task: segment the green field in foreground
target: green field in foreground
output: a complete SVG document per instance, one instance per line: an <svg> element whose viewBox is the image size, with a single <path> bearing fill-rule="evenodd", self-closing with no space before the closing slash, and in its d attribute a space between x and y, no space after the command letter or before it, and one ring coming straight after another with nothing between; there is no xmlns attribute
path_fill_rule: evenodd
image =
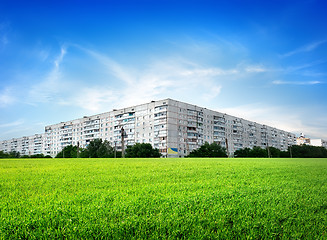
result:
<svg viewBox="0 0 327 240"><path fill-rule="evenodd" d="M10 159L0 160L0 239L93 239L182 239L241 239L327 239L327 159L34 159Z"/></svg>

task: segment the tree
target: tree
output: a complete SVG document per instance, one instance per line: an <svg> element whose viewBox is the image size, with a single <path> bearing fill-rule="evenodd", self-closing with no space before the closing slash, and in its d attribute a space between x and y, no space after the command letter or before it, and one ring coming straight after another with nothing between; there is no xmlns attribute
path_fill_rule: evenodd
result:
<svg viewBox="0 0 327 240"><path fill-rule="evenodd" d="M2 151L0 151L0 158L9 158L9 154Z"/></svg>
<svg viewBox="0 0 327 240"><path fill-rule="evenodd" d="M237 150L234 152L234 156L238 158L239 157L250 157L259 158L259 157L263 158L267 158L268 156L268 154L267 149L264 149L260 147L256 146L251 149L250 148L246 148ZM277 155L275 148L270 147L269 149L271 152L271 156L273 156Z"/></svg>
<svg viewBox="0 0 327 240"><path fill-rule="evenodd" d="M313 146L302 144L304 145L293 145L292 148L292 156L295 158L326 158L327 156L327 149L323 147Z"/></svg>
<svg viewBox="0 0 327 240"><path fill-rule="evenodd" d="M276 158L288 158L292 156L292 157L297 158L327 158L327 149L323 147L320 147L308 145L294 145L290 147L289 147L288 151L282 151L274 147L269 147L270 156ZM257 146L252 149L246 148L238 150L234 153L235 157L260 157L264 158L268 157L267 149L263 149Z"/></svg>
<svg viewBox="0 0 327 240"><path fill-rule="evenodd" d="M242 158L246 157L250 157L251 155L251 151L253 151L249 148L245 148L237 150L234 152L234 157L238 158L240 157L244 157Z"/></svg>
<svg viewBox="0 0 327 240"><path fill-rule="evenodd" d="M16 151L11 151L9 154L9 158L20 158L20 153Z"/></svg>
<svg viewBox="0 0 327 240"><path fill-rule="evenodd" d="M253 148L250 153L250 157L261 158L267 158L268 156L268 154L267 149L264 149L260 147L256 146L254 147Z"/></svg>
<svg viewBox="0 0 327 240"><path fill-rule="evenodd" d="M192 151L188 156L189 157L227 157L226 151L227 150L215 142L211 144L210 144L207 142L205 142L201 147Z"/></svg>
<svg viewBox="0 0 327 240"><path fill-rule="evenodd" d="M97 156L100 158L106 158L113 157L114 155L114 150L113 148L107 140L105 140L105 142L104 140L98 149L97 152Z"/></svg>
<svg viewBox="0 0 327 240"><path fill-rule="evenodd" d="M45 155L41 153L42 154L27 155L23 155L19 158L53 158L49 155Z"/></svg>
<svg viewBox="0 0 327 240"><path fill-rule="evenodd" d="M77 156L77 146L70 145L65 147L63 148L65 149L61 149L63 150L59 152L56 156L56 158L76 158Z"/></svg>
<svg viewBox="0 0 327 240"><path fill-rule="evenodd" d="M90 142L85 149L81 151L80 157L85 158L109 158L114 157L114 150L111 146L110 144L107 140L103 141L101 140L103 139L95 139L91 141Z"/></svg>
<svg viewBox="0 0 327 240"><path fill-rule="evenodd" d="M132 146L128 146L126 150L126 157L129 158L156 158L161 156L158 149L154 149L151 144L147 143L136 143L136 144Z"/></svg>
<svg viewBox="0 0 327 240"><path fill-rule="evenodd" d="M281 154L281 151L278 149L274 147L269 147L270 157L275 158L280 158Z"/></svg>

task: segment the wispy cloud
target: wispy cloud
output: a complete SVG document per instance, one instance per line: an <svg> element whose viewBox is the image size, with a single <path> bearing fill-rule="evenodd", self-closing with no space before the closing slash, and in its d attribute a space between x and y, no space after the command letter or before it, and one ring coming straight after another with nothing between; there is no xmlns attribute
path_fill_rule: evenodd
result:
<svg viewBox="0 0 327 240"><path fill-rule="evenodd" d="M318 81L286 81L280 80L276 80L272 82L273 84L278 85L312 85L321 84L324 82Z"/></svg>
<svg viewBox="0 0 327 240"><path fill-rule="evenodd" d="M61 99L57 104L64 105L78 107L86 110L91 113L99 113L99 111L103 111L105 105L107 106L118 100L117 98L118 96L113 90L109 89L106 87L94 87L90 88L88 87L84 87L79 89L76 93L66 97L65 99Z"/></svg>
<svg viewBox="0 0 327 240"><path fill-rule="evenodd" d="M322 40L320 41L316 41L303 46L294 50L289 52L282 55L280 56L285 57L287 57L295 55L300 53L309 52L314 50L320 46L321 45L327 42L327 40Z"/></svg>
<svg viewBox="0 0 327 240"><path fill-rule="evenodd" d="M208 101L208 102L212 100L218 96L221 92L222 86L214 86L212 87L205 93L203 95L204 100Z"/></svg>
<svg viewBox="0 0 327 240"><path fill-rule="evenodd" d="M24 124L24 120L20 119L18 120L17 120L13 122L0 124L0 128L16 127L17 126Z"/></svg>
<svg viewBox="0 0 327 240"><path fill-rule="evenodd" d="M1 22L0 25L0 48L5 48L7 44L8 45L10 41L9 42L9 37L8 37L10 26L8 22Z"/></svg>
<svg viewBox="0 0 327 240"><path fill-rule="evenodd" d="M186 70L180 73L180 75L185 76L192 76L203 77L210 76L212 77L217 76L228 75L237 74L239 71L236 69L230 69L212 68L194 68L196 69L192 69Z"/></svg>
<svg viewBox="0 0 327 240"><path fill-rule="evenodd" d="M244 72L253 73L260 73L269 71L271 70L269 70L265 67L262 65L248 65L250 66L246 66L244 70L246 71Z"/></svg>
<svg viewBox="0 0 327 240"><path fill-rule="evenodd" d="M283 71L288 72L294 72L305 69L312 68L318 65L326 63L326 61L324 60L318 60L320 61L316 61L308 63L307 63L300 65L294 66L290 66L284 69L282 69Z"/></svg>
<svg viewBox="0 0 327 240"><path fill-rule="evenodd" d="M37 103L42 103L54 101L58 100L57 98L60 93L60 89L64 87L65 85L61 80L61 76L60 65L63 60L66 53L66 48L61 46L60 53L53 62L53 66L49 73L47 73L43 80L33 85L29 91L28 95L27 102L28 103L33 105Z"/></svg>
<svg viewBox="0 0 327 240"><path fill-rule="evenodd" d="M0 92L0 107L7 107L11 105L15 102L16 102L16 98L13 92L13 90L9 87L6 88Z"/></svg>
<svg viewBox="0 0 327 240"><path fill-rule="evenodd" d="M261 103L253 103L255 104L241 105L229 108L217 109L217 110L231 115L240 117L244 119L253 121L257 122L261 124L265 124L280 129L292 132L296 134L303 133L313 138L320 138L327 139L327 126L321 123L326 122L327 116L325 112L318 109L315 109L311 114L312 117L303 117L304 115L303 108L292 107L292 111L289 111L289 106L276 106L268 105Z"/></svg>
<svg viewBox="0 0 327 240"><path fill-rule="evenodd" d="M45 103L49 103L67 106L73 106L85 109L90 113L95 113L101 111L107 111L109 107L122 107L156 99L168 97L183 99L193 99L189 96L197 95L200 101L209 102L219 96L223 88L224 83L261 73L272 71L262 64L245 64L247 63L236 64L234 68L223 66L215 66L204 64L200 60L181 56L163 56L149 59L149 63L140 67L137 65L132 68L125 64L120 63L107 54L77 45L71 44L66 46L73 52L79 51L79 54L83 54L83 60L85 65L92 63L94 73L101 72L101 76L90 75L93 77L92 82L88 79L82 79L85 77L79 74L85 72L87 76L89 69L81 69L81 73L69 72L68 68L61 66L65 57L67 65L71 59L67 48L63 47L55 60L54 59L53 68L46 76L43 81L36 84L29 90L29 104ZM99 81L98 76L105 80Z"/></svg>
<svg viewBox="0 0 327 240"><path fill-rule="evenodd" d="M128 74L127 69L122 66L108 56L95 51L83 47L79 45L72 45L80 49L88 54L92 57L97 60L100 65L104 65L107 69L109 74L110 74L127 83L128 84L133 82L134 77Z"/></svg>
<svg viewBox="0 0 327 240"><path fill-rule="evenodd" d="M66 54L67 53L66 48L65 46L62 46L60 50L60 55L56 58L54 62L55 68L54 70L57 71L59 70L60 63L62 62L64 57Z"/></svg>
<svg viewBox="0 0 327 240"><path fill-rule="evenodd" d="M100 64L104 65L107 69L108 79L110 79L110 75L115 77L116 81L121 82L120 89L113 86L107 85L109 87L95 88L86 88L82 90L84 99L89 99L89 103L93 102L93 104L86 104L77 97L71 102L89 109L97 110L101 109L100 105L108 104L110 102L117 107L127 106L131 104L136 104L162 97L173 96L178 92L194 92L206 84L212 90L210 93L211 98L218 95L222 87L215 82L216 77L231 74L235 74L236 70L226 70L218 68L206 67L201 66L197 63L180 58L182 57L162 58L155 60L152 59L150 63L141 69L131 69L121 64L104 54L84 48L80 48L96 60ZM208 99L208 92L202 95L204 99Z"/></svg>

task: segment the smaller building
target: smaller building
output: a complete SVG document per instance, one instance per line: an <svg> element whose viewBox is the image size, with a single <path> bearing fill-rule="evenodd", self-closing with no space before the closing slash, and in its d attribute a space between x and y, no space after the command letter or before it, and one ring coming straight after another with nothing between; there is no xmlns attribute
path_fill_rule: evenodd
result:
<svg viewBox="0 0 327 240"><path fill-rule="evenodd" d="M302 134L301 132L300 137L296 138L296 144L299 145L303 145L303 144L307 145L311 145L311 143L310 138L305 137L303 133Z"/></svg>
<svg viewBox="0 0 327 240"><path fill-rule="evenodd" d="M327 150L327 141L322 139L311 139L307 137L306 138L302 132L300 135L300 137L296 138L296 144L299 145L304 145L302 144L308 145L321 147L325 147Z"/></svg>
<svg viewBox="0 0 327 240"><path fill-rule="evenodd" d="M19 138L15 138L8 140L0 141L0 151L2 151L6 153L14 152L18 152L22 155L33 155L40 154L44 153L44 138L45 134L37 134L30 136L26 136Z"/></svg>
<svg viewBox="0 0 327 240"><path fill-rule="evenodd" d="M327 141L322 139L311 139L311 141L310 141L312 146L314 146L325 147L327 150Z"/></svg>

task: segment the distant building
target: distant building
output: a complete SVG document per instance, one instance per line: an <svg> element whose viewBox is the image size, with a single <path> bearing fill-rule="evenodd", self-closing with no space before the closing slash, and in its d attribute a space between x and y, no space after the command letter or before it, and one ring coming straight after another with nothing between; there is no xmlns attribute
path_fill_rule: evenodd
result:
<svg viewBox="0 0 327 240"><path fill-rule="evenodd" d="M296 143L297 145L301 145L305 144L307 145L323 147L327 148L327 141L322 139L312 139L305 137L303 133L302 134L301 132L300 137L296 138Z"/></svg>
<svg viewBox="0 0 327 240"><path fill-rule="evenodd" d="M311 141L310 138L305 137L303 133L302 134L301 132L300 137L296 138L296 143L297 145L301 145L305 144L307 145L311 145Z"/></svg>
<svg viewBox="0 0 327 240"><path fill-rule="evenodd" d="M314 146L318 146L327 148L327 141L322 139L311 139L311 145Z"/></svg>
<svg viewBox="0 0 327 240"><path fill-rule="evenodd" d="M170 99L166 99L120 109L115 109L109 112L94 115L46 126L44 134L39 134L29 137L25 144L25 148L18 147L18 142L24 142L18 139L16 144L12 140L0 142L0 150L7 152L14 150L25 154L27 151L34 155L41 148L41 152L46 155L56 156L65 146L79 144L80 147L86 147L91 140L98 138L109 141L113 147L115 144L119 150L121 147L121 128L123 127L126 133L125 142L125 146L132 145L136 143L149 143L155 148L159 149L160 153L165 157L183 157L189 154L193 150L198 148L206 142L212 143L215 142L226 148L231 157L236 150L247 147L251 148L258 146L263 148L270 147L275 147L282 150L287 150L289 146L296 144L295 134L272 127L264 125L194 105ZM25 150L27 142L31 145ZM43 140L39 143L40 138Z"/></svg>
<svg viewBox="0 0 327 240"><path fill-rule="evenodd" d="M8 140L0 141L0 151L3 151L8 153L11 152L18 152L22 155L31 155L40 154L44 153L44 139L45 141L44 135L46 134L37 134L30 136L26 136L19 138L15 138Z"/></svg>

